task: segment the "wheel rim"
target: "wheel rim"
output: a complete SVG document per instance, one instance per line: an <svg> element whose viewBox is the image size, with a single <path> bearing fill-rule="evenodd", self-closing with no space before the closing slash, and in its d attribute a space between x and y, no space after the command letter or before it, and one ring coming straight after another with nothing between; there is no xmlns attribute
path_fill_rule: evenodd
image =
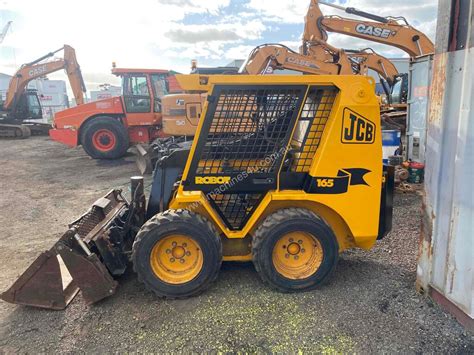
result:
<svg viewBox="0 0 474 355"><path fill-rule="evenodd" d="M109 151L114 148L115 144L116 144L116 140L115 136L113 132L107 129L100 129L95 132L94 133L92 137L92 141L95 148L101 151Z"/></svg>
<svg viewBox="0 0 474 355"><path fill-rule="evenodd" d="M203 264L203 254L199 244L189 237L184 235L171 235L162 239L156 243L151 252L150 259L150 265L156 277L165 282L171 284L180 284L188 282L192 280L198 275L202 268Z"/></svg>
<svg viewBox="0 0 474 355"><path fill-rule="evenodd" d="M273 264L277 272L286 278L294 280L303 279L307 278L317 272L323 260L323 250L321 244L317 238L306 232L292 232L282 236L275 245L272 254L272 258Z"/></svg>

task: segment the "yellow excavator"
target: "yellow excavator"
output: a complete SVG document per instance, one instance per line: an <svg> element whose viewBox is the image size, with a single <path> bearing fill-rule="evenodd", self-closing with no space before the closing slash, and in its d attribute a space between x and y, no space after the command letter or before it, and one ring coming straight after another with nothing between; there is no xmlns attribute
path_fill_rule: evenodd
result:
<svg viewBox="0 0 474 355"><path fill-rule="evenodd" d="M26 138L33 134L47 133L51 125L26 122L24 121L37 120L42 118L42 110L36 91L27 89L28 83L35 79L42 77L62 69L66 71L77 106L84 103L84 95L86 88L74 49L70 45L65 45L61 48L47 54L29 63L23 64L10 81L5 101L0 105L0 138ZM46 61L62 50L63 52L63 58Z"/></svg>

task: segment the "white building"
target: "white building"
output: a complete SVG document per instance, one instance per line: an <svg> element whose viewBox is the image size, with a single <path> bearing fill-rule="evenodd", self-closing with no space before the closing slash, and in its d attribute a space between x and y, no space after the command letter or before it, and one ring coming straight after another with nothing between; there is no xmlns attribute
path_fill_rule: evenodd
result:
<svg viewBox="0 0 474 355"><path fill-rule="evenodd" d="M54 116L54 113L65 109L69 107L65 81L61 80L36 79L30 82L27 87L29 89L36 89L43 111L43 122L51 122ZM12 76L0 73L0 94L2 101L5 100L9 85Z"/></svg>
<svg viewBox="0 0 474 355"><path fill-rule="evenodd" d="M106 85L104 84L101 88L101 90L90 91L90 100L91 102L109 98L119 96L121 95L122 89L120 86Z"/></svg>

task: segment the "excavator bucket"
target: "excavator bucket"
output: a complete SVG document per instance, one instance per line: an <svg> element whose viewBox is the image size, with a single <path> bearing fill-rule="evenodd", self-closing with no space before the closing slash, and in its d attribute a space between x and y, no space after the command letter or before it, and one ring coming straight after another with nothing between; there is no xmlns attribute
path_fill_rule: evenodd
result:
<svg viewBox="0 0 474 355"><path fill-rule="evenodd" d="M137 204L132 201L131 206L123 197L120 190L112 190L107 195L96 201L88 211L72 224L51 249L41 254L16 281L9 289L0 295L1 300L11 303L57 310L64 309L72 301L80 290L87 305L94 303L114 294L118 284L113 277L124 273L128 263L127 255L133 242L134 234L132 224L137 217L144 215L144 200ZM143 182L137 192L142 194ZM133 196L137 196L136 184Z"/></svg>

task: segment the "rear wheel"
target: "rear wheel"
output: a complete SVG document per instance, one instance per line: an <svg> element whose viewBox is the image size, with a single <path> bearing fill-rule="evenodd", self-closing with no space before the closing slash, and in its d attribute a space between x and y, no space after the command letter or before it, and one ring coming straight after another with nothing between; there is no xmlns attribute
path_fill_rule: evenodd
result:
<svg viewBox="0 0 474 355"><path fill-rule="evenodd" d="M306 209L292 208L277 211L266 218L257 230L253 239L252 246L253 261L257 271L264 282L281 291L287 292L296 291L304 291L313 289L328 279L335 269L338 259L338 245L336 237L329 226L320 218L312 212Z"/></svg>
<svg viewBox="0 0 474 355"><path fill-rule="evenodd" d="M81 143L87 154L96 159L114 159L122 157L128 149L129 145L129 139L127 131L122 123L112 118L104 117L96 117L87 123L83 130L83 133L81 137Z"/></svg>
<svg viewBox="0 0 474 355"><path fill-rule="evenodd" d="M143 225L136 237L133 247L132 258L135 271L138 275L139 280L158 296L166 298L184 298L196 295L207 289L217 276L222 262L222 244L219 235L210 223L204 217L186 210L168 210L155 216Z"/></svg>

